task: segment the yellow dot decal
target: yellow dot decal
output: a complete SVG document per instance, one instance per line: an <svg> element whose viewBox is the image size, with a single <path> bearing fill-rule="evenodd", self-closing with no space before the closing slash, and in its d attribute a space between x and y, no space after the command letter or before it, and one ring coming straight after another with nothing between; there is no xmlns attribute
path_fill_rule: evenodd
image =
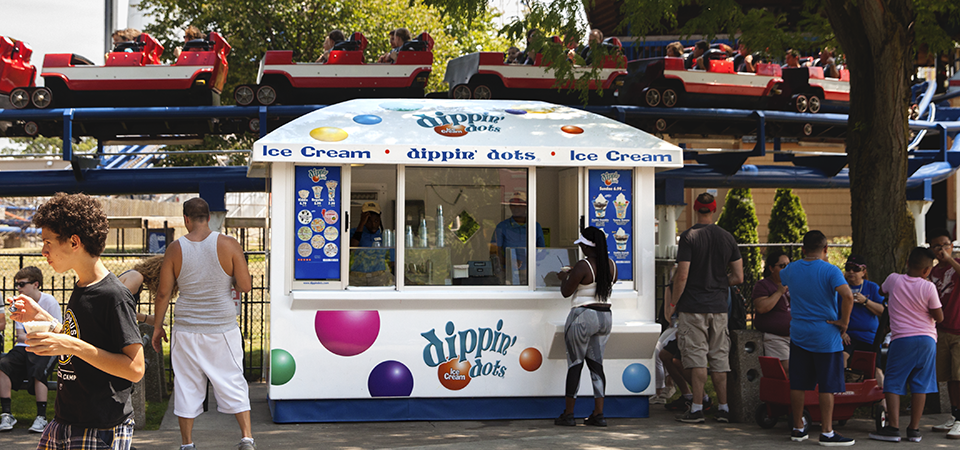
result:
<svg viewBox="0 0 960 450"><path fill-rule="evenodd" d="M327 142L335 142L344 140L348 137L348 133L339 128L333 127L321 127L312 130L310 133L311 137L317 140Z"/></svg>

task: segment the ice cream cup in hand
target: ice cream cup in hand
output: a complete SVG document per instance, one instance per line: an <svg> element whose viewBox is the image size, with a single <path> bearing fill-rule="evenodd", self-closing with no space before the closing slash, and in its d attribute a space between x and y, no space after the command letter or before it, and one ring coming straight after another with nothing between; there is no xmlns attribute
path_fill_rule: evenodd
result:
<svg viewBox="0 0 960 450"><path fill-rule="evenodd" d="M571 266L563 266L562 268L561 266L561 271L564 272L569 272L571 270Z"/></svg>
<svg viewBox="0 0 960 450"><path fill-rule="evenodd" d="M22 323L27 334L41 332L50 332L54 331L55 326L53 322L47 321L30 321Z"/></svg>

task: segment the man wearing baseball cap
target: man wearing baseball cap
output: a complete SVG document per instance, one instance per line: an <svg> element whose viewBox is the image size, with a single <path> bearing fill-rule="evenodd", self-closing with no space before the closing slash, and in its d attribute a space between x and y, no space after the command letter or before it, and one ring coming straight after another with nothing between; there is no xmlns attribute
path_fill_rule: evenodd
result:
<svg viewBox="0 0 960 450"><path fill-rule="evenodd" d="M350 286L388 286L393 284L393 276L387 266L388 260L392 261L390 249L373 249L383 246L383 228L381 220L381 209L377 202L371 201L362 204L359 225L351 231L350 246L362 249L351 249Z"/></svg>
<svg viewBox="0 0 960 450"><path fill-rule="evenodd" d="M499 269L503 269L503 274L506 279L518 284L527 284L527 224L528 208L525 192L516 192L510 200L509 205L512 216L500 222L495 229L490 244L490 256L498 259ZM545 241L543 231L539 223L536 223L535 242L536 247L545 247ZM510 259L515 264L511 267L506 267L506 255L511 249L515 249L515 258Z"/></svg>
<svg viewBox="0 0 960 450"><path fill-rule="evenodd" d="M708 193L701 193L693 205L697 215L697 223L681 234L678 247L677 264L669 306L679 312L678 342L682 356L682 366L691 371L692 391L691 406L685 413L677 416L677 420L686 423L704 423L703 407L704 389L709 367L718 399L718 408L714 418L720 422L729 422L729 409L726 390L727 374L730 370L728 354L730 345L727 325L728 313L728 287L742 283L743 279L742 259L734 237L728 232L713 223L713 215L716 210L716 202L714 196Z"/></svg>

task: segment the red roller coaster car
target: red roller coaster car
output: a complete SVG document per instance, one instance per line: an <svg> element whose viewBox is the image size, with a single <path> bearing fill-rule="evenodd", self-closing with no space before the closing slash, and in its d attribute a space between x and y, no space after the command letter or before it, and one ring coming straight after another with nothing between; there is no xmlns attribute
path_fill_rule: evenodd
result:
<svg viewBox="0 0 960 450"><path fill-rule="evenodd" d="M558 91L554 73L546 66L542 66L542 54L537 54L534 65L505 64L504 54L499 52L479 52L462 56L452 60L448 64L444 81L450 85L449 97L459 99L533 99L558 102L576 102L575 94L565 89ZM607 55L604 60L599 83L591 81L589 87L592 92L590 104L614 103L614 93L622 84L627 74L625 57L617 55ZM575 67L574 72L578 77L592 69L588 67ZM619 47L621 43L615 38L608 38L604 45ZM597 94L599 87L604 91L603 97Z"/></svg>
<svg viewBox="0 0 960 450"><path fill-rule="evenodd" d="M36 69L31 62L31 58L33 51L26 43L7 37L0 37L0 94L9 94L17 88L30 88L35 87Z"/></svg>
<svg viewBox="0 0 960 450"><path fill-rule="evenodd" d="M46 54L42 75L45 87L23 88L11 92L11 102L14 108L21 109L31 106L37 108L88 106L164 106L219 105L219 98L228 70L226 57L232 49L221 35L215 32L210 34L208 40L201 39L187 42L177 62L171 65L162 65L158 63L163 48L156 39L144 32L135 42L123 42L107 55L105 66L97 66L82 56L71 54Z"/></svg>
<svg viewBox="0 0 960 450"><path fill-rule="evenodd" d="M336 44L332 50L327 63L293 63L293 52L288 50L268 51L261 64L256 85L239 85L233 94L239 106L282 104L329 104L348 99L370 97L423 97L425 87L432 69L433 59L432 48L435 41L426 33L422 33L399 48L396 62L391 64L364 64L364 51L367 46L367 40L360 32L354 32L348 40Z"/></svg>

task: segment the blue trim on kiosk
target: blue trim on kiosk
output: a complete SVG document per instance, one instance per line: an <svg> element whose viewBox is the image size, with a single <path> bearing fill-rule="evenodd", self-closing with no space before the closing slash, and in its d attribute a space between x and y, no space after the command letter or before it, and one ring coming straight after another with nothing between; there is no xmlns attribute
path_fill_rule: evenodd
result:
<svg viewBox="0 0 960 450"><path fill-rule="evenodd" d="M477 397L473 398L412 398L309 400L267 400L274 423L404 421L447 420L492 420L547 419L557 417L564 407L564 399L560 397ZM649 418L649 398L645 396L611 396L604 399L604 416L608 418ZM575 417L585 418L593 411L592 397L581 397L575 408Z"/></svg>

